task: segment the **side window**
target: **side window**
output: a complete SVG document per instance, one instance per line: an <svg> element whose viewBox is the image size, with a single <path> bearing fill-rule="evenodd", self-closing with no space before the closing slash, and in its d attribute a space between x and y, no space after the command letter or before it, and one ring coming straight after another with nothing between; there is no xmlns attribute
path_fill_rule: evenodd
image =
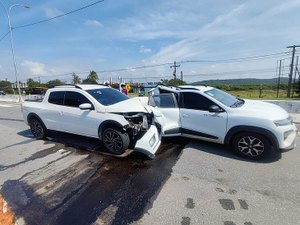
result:
<svg viewBox="0 0 300 225"><path fill-rule="evenodd" d="M215 103L200 94L189 92L184 93L183 91L182 96L183 109L184 108L191 109L208 111L208 110L210 106L215 104Z"/></svg>
<svg viewBox="0 0 300 225"><path fill-rule="evenodd" d="M65 92L63 91L53 91L55 92L51 92L49 96L48 101L50 103L59 105L63 105L63 103Z"/></svg>
<svg viewBox="0 0 300 225"><path fill-rule="evenodd" d="M91 103L86 97L81 94L77 92L67 91L65 95L65 100L64 104L65 106L76 107L80 107L78 106L84 103L88 103L92 104Z"/></svg>
<svg viewBox="0 0 300 225"><path fill-rule="evenodd" d="M151 96L149 101L149 105L154 106L156 106L160 108L176 108L177 106L173 94L168 93L170 94L163 94Z"/></svg>

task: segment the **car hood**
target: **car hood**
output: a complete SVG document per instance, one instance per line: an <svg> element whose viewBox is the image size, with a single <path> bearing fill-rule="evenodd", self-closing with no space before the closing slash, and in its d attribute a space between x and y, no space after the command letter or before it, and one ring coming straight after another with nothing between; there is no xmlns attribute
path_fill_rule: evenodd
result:
<svg viewBox="0 0 300 225"><path fill-rule="evenodd" d="M137 98L131 98L126 100L125 100L115 104L111 105L106 108L106 112L117 113L130 113L137 112L150 113L151 111L150 107L143 104L141 100Z"/></svg>
<svg viewBox="0 0 300 225"><path fill-rule="evenodd" d="M284 119L290 116L289 115L283 108L274 104L257 100L251 100L245 99L245 101L243 105L240 107L235 109L242 111L246 114L253 114L257 116L258 115L265 118L277 120L278 119Z"/></svg>

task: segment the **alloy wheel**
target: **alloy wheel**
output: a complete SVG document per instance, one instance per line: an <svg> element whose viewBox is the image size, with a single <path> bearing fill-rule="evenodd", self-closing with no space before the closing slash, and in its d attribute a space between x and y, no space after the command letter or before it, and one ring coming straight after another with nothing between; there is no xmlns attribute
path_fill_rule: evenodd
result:
<svg viewBox="0 0 300 225"><path fill-rule="evenodd" d="M245 136L238 141L238 145L237 146L239 151L244 154L248 156L255 157L259 156L264 152L265 148L263 141L256 137L250 136Z"/></svg>

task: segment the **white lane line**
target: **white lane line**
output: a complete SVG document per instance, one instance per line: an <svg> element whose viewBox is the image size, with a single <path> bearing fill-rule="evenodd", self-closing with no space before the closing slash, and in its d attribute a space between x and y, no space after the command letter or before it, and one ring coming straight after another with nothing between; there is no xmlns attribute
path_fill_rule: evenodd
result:
<svg viewBox="0 0 300 225"><path fill-rule="evenodd" d="M17 107L18 105L4 104L0 103L0 107L7 107L5 108L13 107Z"/></svg>

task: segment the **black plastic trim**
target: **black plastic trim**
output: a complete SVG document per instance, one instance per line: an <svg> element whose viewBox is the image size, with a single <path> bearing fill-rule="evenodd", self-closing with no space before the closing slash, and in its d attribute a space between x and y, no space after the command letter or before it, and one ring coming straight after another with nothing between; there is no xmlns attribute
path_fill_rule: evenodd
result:
<svg viewBox="0 0 300 225"><path fill-rule="evenodd" d="M224 142L224 144L230 144L232 140L233 137L237 134L243 132L251 132L260 134L265 136L278 151L279 149L279 144L277 139L275 135L270 131L266 129L260 127L250 126L236 126L232 128L227 132Z"/></svg>
<svg viewBox="0 0 300 225"><path fill-rule="evenodd" d="M181 128L180 131L181 133L191 135L199 136L212 139L220 139L216 136L211 135L204 133L195 131L183 128Z"/></svg>
<svg viewBox="0 0 300 225"><path fill-rule="evenodd" d="M29 123L31 118L37 118L39 121L40 119L40 121L45 128L47 129L41 118L36 114L34 113L29 113L27 117L27 121L29 125Z"/></svg>
<svg viewBox="0 0 300 225"><path fill-rule="evenodd" d="M103 122L102 122L99 127L98 130L99 138L102 139L102 136L101 135L104 127L110 126L113 127L117 127L123 129L125 128L119 123L113 120L107 120Z"/></svg>

